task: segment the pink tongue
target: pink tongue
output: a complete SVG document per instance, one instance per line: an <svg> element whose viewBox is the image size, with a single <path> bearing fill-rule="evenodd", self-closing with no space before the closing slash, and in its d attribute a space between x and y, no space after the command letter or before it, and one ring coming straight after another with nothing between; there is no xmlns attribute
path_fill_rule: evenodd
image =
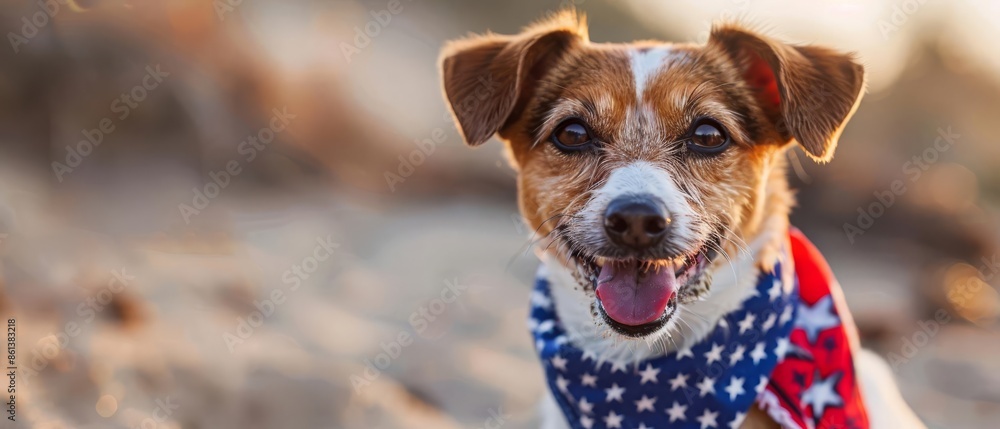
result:
<svg viewBox="0 0 1000 429"><path fill-rule="evenodd" d="M655 321L664 313L668 302L676 290L677 283L673 268L662 268L640 273L639 262L616 262L604 264L599 275L596 292L606 314L614 320L624 325L635 326L646 324Z"/></svg>

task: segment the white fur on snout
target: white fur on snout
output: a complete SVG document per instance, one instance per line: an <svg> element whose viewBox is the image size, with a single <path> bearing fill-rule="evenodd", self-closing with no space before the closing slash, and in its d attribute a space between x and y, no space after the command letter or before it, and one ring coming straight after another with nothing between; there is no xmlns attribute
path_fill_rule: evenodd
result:
<svg viewBox="0 0 1000 429"><path fill-rule="evenodd" d="M669 214L672 225L667 239L675 248L692 251L700 245L694 223L696 214L684 194L676 184L668 172L646 161L637 161L612 171L605 184L593 193L593 196L581 212L583 228L576 232L582 236L580 241L593 246L599 246L606 241L604 233L604 217L608 205L617 198L633 196L651 196L663 203Z"/></svg>

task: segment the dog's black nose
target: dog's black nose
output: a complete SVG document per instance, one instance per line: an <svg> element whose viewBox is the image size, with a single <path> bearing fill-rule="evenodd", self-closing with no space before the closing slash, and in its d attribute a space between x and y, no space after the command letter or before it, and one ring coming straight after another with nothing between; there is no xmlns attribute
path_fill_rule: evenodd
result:
<svg viewBox="0 0 1000 429"><path fill-rule="evenodd" d="M658 243L663 238L672 222L669 214L661 202L650 196L628 196L614 199L609 205L605 213L604 227L609 238L616 244L638 250L644 250Z"/></svg>

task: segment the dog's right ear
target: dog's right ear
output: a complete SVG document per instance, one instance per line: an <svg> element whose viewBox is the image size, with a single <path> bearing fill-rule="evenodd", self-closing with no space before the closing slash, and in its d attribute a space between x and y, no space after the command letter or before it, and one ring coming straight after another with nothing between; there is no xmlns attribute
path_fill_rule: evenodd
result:
<svg viewBox="0 0 1000 429"><path fill-rule="evenodd" d="M535 89L537 81L576 43L587 43L587 32L584 20L572 11L565 11L524 30L521 34L513 36L488 34L451 42L442 50L441 65L444 91L454 118L467 143L473 146L480 145L518 117Z"/></svg>

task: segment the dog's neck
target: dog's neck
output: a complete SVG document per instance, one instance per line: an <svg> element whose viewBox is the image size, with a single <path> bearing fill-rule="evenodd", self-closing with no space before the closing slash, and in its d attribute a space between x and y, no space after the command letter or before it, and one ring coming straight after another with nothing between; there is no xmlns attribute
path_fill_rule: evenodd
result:
<svg viewBox="0 0 1000 429"><path fill-rule="evenodd" d="M690 347L706 336L716 325L721 317L737 308L752 292L761 269L768 269L787 257L782 250L788 246L788 213L794 201L786 183L784 158L777 154L764 171L765 178L740 231L745 235L726 246L727 258L720 255L710 268L712 279L710 293L700 301L680 306L674 320L668 324L670 337L662 336L655 340L645 341L628 340L610 333L606 327L598 323L592 313L593 298L586 293L574 277L572 269L567 267L555 256L545 253L541 256L548 269L557 316L566 330L570 341L583 350L591 352L604 360L633 363ZM785 278L785 287L792 287L793 283L790 278ZM786 275L790 277L793 270L785 270Z"/></svg>

